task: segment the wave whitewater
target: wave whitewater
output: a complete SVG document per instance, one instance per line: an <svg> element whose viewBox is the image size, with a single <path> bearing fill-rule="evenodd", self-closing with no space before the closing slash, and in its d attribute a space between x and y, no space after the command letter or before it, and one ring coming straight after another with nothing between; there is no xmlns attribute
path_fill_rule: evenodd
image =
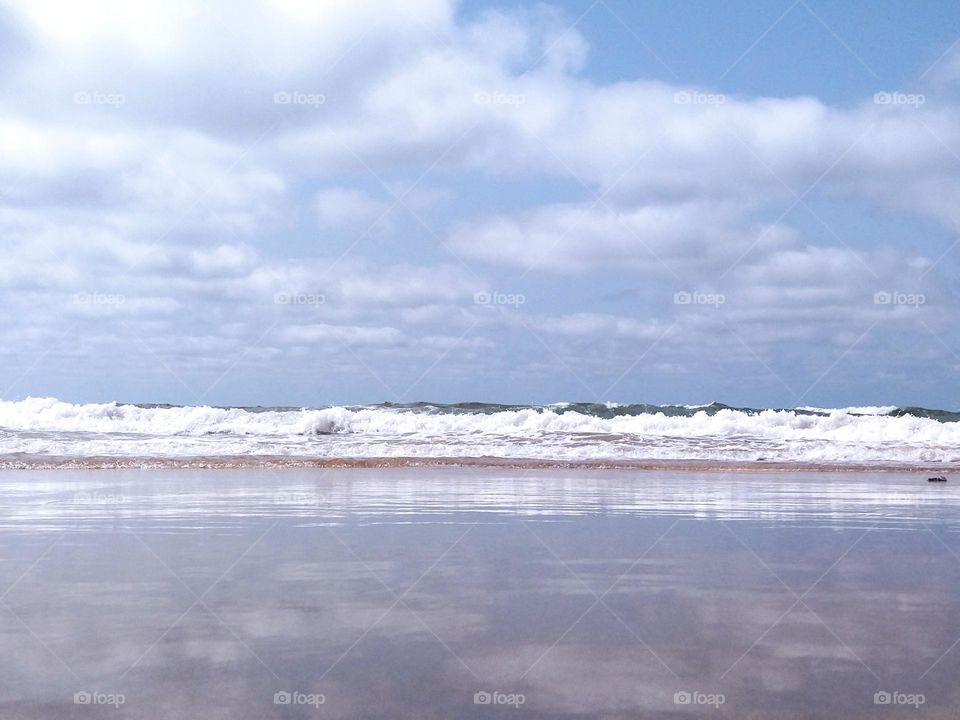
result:
<svg viewBox="0 0 960 720"><path fill-rule="evenodd" d="M887 406L773 409L737 408L721 404L679 405L560 403L543 406L467 403L444 405L424 403L315 408L257 408L118 404L72 404L49 398L29 398L19 401L0 401L0 463L8 466L42 459L79 460L86 458L181 460L189 458L224 458L236 463L241 458L286 458L293 461L454 458L521 459L553 463L606 462L631 464L650 461L725 463L797 463L833 465L912 466L960 463L960 413L944 410Z"/></svg>

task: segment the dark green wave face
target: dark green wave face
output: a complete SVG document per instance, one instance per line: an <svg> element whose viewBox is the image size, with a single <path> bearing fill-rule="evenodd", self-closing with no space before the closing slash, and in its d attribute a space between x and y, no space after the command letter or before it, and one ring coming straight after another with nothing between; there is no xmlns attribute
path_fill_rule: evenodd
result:
<svg viewBox="0 0 960 720"><path fill-rule="evenodd" d="M478 402L437 403L420 401L411 403L386 402L372 406L346 406L355 409L369 407L435 414L465 415L470 414L482 414L486 415L507 411L527 410L552 411L560 414L574 413L606 419L625 416L633 416L659 413L669 417L692 417L699 412L711 416L723 410L731 410L753 415L769 410L792 412L798 415L827 416L832 410L813 408L758 408L733 406L717 402L700 405L687 405L677 404L659 405L643 403L625 404L610 403L568 402L540 405L489 403ZM881 415L892 417L914 417L934 420L940 422L960 422L960 411L956 411L909 406L895 408ZM291 406L240 406L250 412L287 411L296 411L304 408ZM174 405L160 404L134 404L138 407L159 409L178 407ZM857 407L844 410L851 415L867 415L878 414L871 412L858 412Z"/></svg>
<svg viewBox="0 0 960 720"><path fill-rule="evenodd" d="M575 402L538 405L467 402L449 404L424 402L406 403L394 403L386 402L376 407L444 414L491 414L499 412L529 409L548 410L559 413L573 413L602 418L608 418L660 413L669 417L691 417L701 412L711 416L723 410L732 410L753 415L769 410L792 412L798 415L827 416L831 411L827 409L799 408L762 408L742 407L716 402L700 405L687 405L677 404L659 405L643 403L628 404ZM903 407L881 414L893 417L907 416L930 419L942 422L960 422L960 411L955 411L914 407ZM846 411L852 415L866 415L875 413L858 412L855 408Z"/></svg>
<svg viewBox="0 0 960 720"><path fill-rule="evenodd" d="M960 420L960 411L952 411L936 409L931 409L919 407L908 407L904 408L897 408L888 415L895 417L911 416L915 417L932 419L942 422L955 422Z"/></svg>

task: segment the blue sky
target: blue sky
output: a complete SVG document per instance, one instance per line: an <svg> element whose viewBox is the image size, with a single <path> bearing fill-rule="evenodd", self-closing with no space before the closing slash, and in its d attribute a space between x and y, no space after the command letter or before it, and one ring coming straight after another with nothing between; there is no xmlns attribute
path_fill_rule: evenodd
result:
<svg viewBox="0 0 960 720"><path fill-rule="evenodd" d="M254 0L240 4L96 0L80 10L60 0L39 0L0 9L0 222L1 264L0 397L55 396L72 402L121 401L222 404L307 405L414 400L708 402L761 406L884 404L960 407L957 270L960 221L960 9L948 2L572 2L548 4Z"/></svg>

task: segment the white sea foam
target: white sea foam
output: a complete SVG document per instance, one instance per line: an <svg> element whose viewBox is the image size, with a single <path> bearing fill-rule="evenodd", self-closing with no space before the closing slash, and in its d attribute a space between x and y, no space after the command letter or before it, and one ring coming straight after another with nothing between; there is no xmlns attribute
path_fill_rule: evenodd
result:
<svg viewBox="0 0 960 720"><path fill-rule="evenodd" d="M846 463L960 462L960 424L913 416L889 417L890 408L818 409L816 416L788 410L743 411L730 409L672 416L661 412L598 417L554 406L485 412L425 412L407 408L372 407L261 411L204 407L144 408L113 403L76 405L48 398L29 398L22 401L0 401L0 454L61 455L79 457L98 455L177 457L200 455L285 455L301 457L490 457L565 460L615 459L752 460Z"/></svg>
<svg viewBox="0 0 960 720"><path fill-rule="evenodd" d="M795 409L810 412L825 413L844 412L849 414L862 415L886 415L898 409L897 406L854 406L838 409L824 408L809 406L800 406Z"/></svg>

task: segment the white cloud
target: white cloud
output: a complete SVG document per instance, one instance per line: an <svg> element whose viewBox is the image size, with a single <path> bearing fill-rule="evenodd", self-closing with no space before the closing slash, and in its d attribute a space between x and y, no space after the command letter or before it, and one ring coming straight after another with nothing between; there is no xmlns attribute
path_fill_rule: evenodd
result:
<svg viewBox="0 0 960 720"><path fill-rule="evenodd" d="M680 203L648 205L627 211L587 203L548 206L525 213L518 217L502 216L459 223L453 230L451 241L454 248L471 258L516 265L525 269L576 272L621 267L661 274L672 274L698 266L720 270L728 267L749 250L767 252L793 240L794 233L782 226L764 227L736 216L737 209L727 203Z"/></svg>
<svg viewBox="0 0 960 720"><path fill-rule="evenodd" d="M632 318L593 313L578 313L569 315L542 318L533 323L534 327L543 332L575 337L599 337L608 338L617 337L635 340L652 340L660 337L669 329L660 322L655 320L644 322Z"/></svg>
<svg viewBox="0 0 960 720"><path fill-rule="evenodd" d="M374 198L366 192L351 188L329 188L319 192L314 196L313 204L318 222L322 230L348 231L359 237L364 233L382 237L390 231L389 214L392 204Z"/></svg>
<svg viewBox="0 0 960 720"><path fill-rule="evenodd" d="M281 342L297 344L313 344L336 343L352 346L362 346L391 347L403 344L406 340L403 334L398 329L389 327L374 327L340 326L324 324L314 324L310 325L295 325L284 328L278 335Z"/></svg>
<svg viewBox="0 0 960 720"><path fill-rule="evenodd" d="M379 3L375 9L344 1L254 0L240 8L228 3L84 3L38 0L11 8L16 55L0 85L0 228L0 296L27 354L42 348L49 336L25 329L76 321L87 327L122 318L134 332L173 340L156 351L205 359L248 346L277 325L248 358L284 362L284 352L268 344L384 348L459 353L491 350L511 354L528 338L521 320L546 337L579 349L570 362L589 361L591 339L615 340L631 352L677 323L662 347L733 342L724 322L757 347L796 342L784 351L811 352L818 342L840 345L874 321L884 331L917 326L915 308L874 304L876 291L925 292L924 322L945 333L956 302L942 280L949 259L894 227L881 239L833 230L833 218L810 218L815 197L884 217L920 216L947 234L960 232L956 151L960 151L960 102L951 91L958 54L944 58L923 107L878 106L868 98L839 107L813 97L722 96L722 102L682 102L704 88L642 80L603 82L589 77L589 47L568 16L548 6L482 14L467 22L447 0ZM474 293L500 287L524 293L530 301L509 313L473 306ZM633 307L602 307L595 297L617 288L631 276L648 294ZM672 304L675 290L725 293L727 301L718 311ZM82 292L124 295L126 303L64 307L65 299ZM377 244L358 243L342 258L329 248L357 240L371 226ZM274 102L277 92L324 96L321 103ZM303 294L315 302L275 304L276 293ZM117 353L105 331L104 357ZM465 332L478 325L495 340Z"/></svg>

